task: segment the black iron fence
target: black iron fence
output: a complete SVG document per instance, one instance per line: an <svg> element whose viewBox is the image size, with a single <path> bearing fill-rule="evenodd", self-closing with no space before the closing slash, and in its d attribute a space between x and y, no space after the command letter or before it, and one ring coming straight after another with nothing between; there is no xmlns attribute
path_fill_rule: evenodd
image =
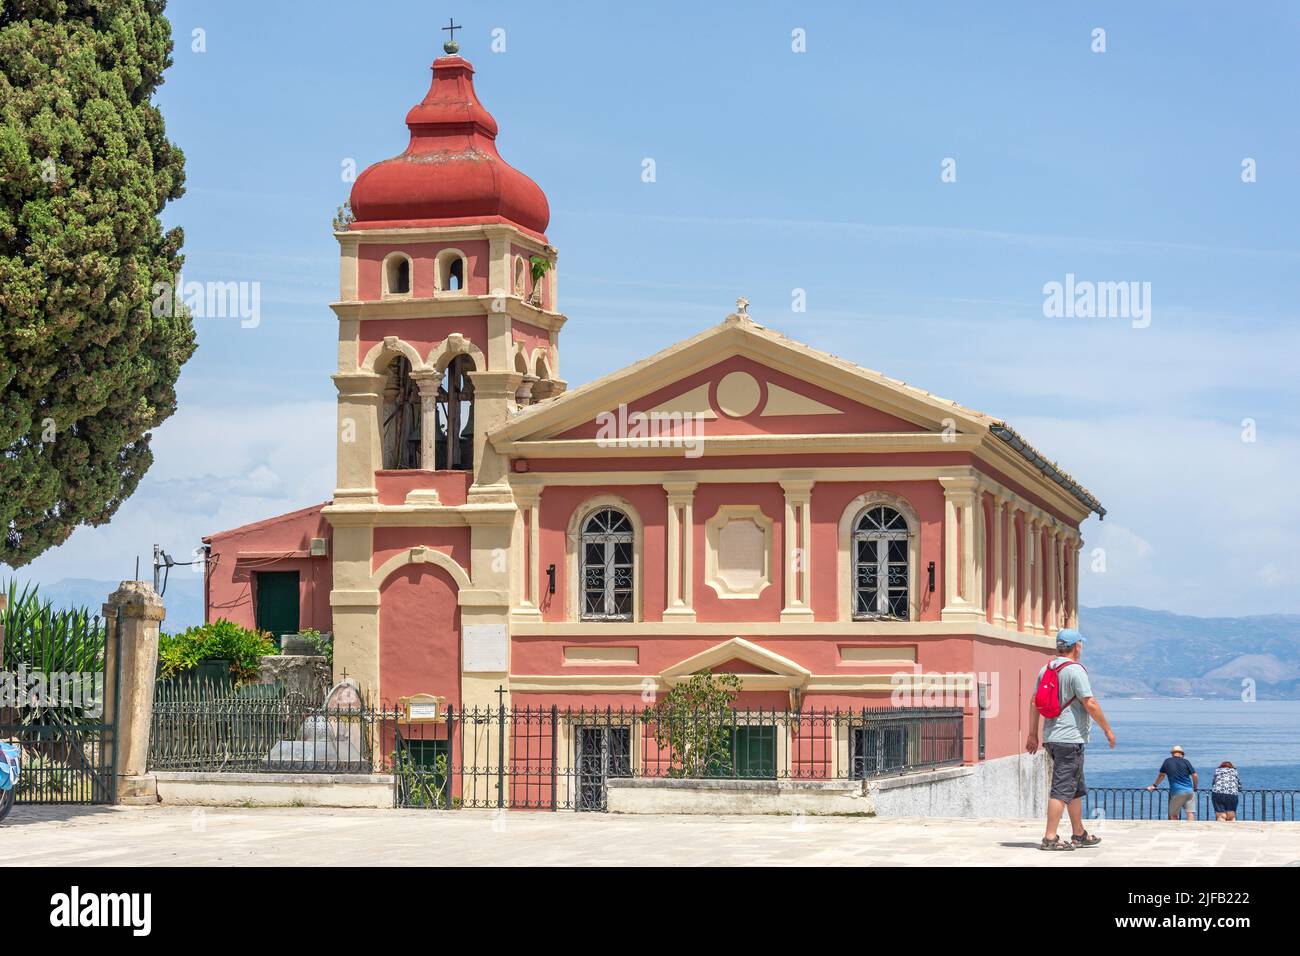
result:
<svg viewBox="0 0 1300 956"><path fill-rule="evenodd" d="M116 752L115 714L118 684L117 667L105 671L111 645L121 640L120 623L116 617L102 618L83 611L60 611L47 604L24 600L10 603L4 617L3 660L0 665L5 675L4 693L0 695L0 738L21 749L21 772L12 797L19 804L107 804L115 802Z"/></svg>
<svg viewBox="0 0 1300 956"><path fill-rule="evenodd" d="M1104 818L1128 820L1162 820L1168 818L1169 790L1165 788L1149 791L1145 788L1091 787L1084 801L1084 816L1090 819ZM1297 810L1300 805L1300 790L1274 789L1242 790L1238 797L1235 819L1242 821L1300 821ZM1216 820L1211 792L1199 789L1191 806L1198 820Z"/></svg>
<svg viewBox="0 0 1300 956"><path fill-rule="evenodd" d="M771 780L787 779L824 780L864 779L962 763L963 755L963 717L961 709L881 709L792 711L744 709L666 715L641 709L521 708L471 708L462 712L451 711L438 723L393 723L391 743L397 805L438 808L468 807L555 810L605 810L610 778L642 777Z"/></svg>
<svg viewBox="0 0 1300 956"><path fill-rule="evenodd" d="M446 709L434 721L408 720L405 709L361 704L340 708L305 700L274 685L185 685L160 690L154 705L150 753L150 769L211 772L284 771L330 773L392 770L396 805L405 807L603 810L606 806L608 779L623 777L839 780L865 779L962 763L964 747L963 712L959 709L766 710L735 709L665 714L652 710L624 708L582 709L547 707Z"/></svg>
<svg viewBox="0 0 1300 956"><path fill-rule="evenodd" d="M280 684L250 684L236 687L233 683L200 681L160 684L155 699L151 730L149 766L154 770L224 772L286 771L314 773L369 772L376 768L374 745L377 724L384 720L384 713L365 706L329 706L286 691Z"/></svg>

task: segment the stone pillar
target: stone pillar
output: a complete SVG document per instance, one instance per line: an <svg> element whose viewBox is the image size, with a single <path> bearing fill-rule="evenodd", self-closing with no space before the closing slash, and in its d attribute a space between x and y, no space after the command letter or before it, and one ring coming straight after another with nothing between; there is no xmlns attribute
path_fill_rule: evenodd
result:
<svg viewBox="0 0 1300 956"><path fill-rule="evenodd" d="M416 383L420 398L420 469L430 471L435 470L438 438L436 423L436 399L441 377L437 372L428 369L412 373L412 377Z"/></svg>
<svg viewBox="0 0 1300 956"><path fill-rule="evenodd" d="M976 529L977 479L973 477L939 478L945 494L945 508L944 575L945 602L941 615L943 621L958 620L976 621L984 617L981 608L983 602L976 599L976 557L977 533Z"/></svg>
<svg viewBox="0 0 1300 956"><path fill-rule="evenodd" d="M508 227L501 225L491 225L483 227L483 233L489 241L489 265L488 288L491 295L502 299L513 293L513 286L511 264L511 241L512 232Z"/></svg>
<svg viewBox="0 0 1300 956"><path fill-rule="evenodd" d="M667 566L668 576L667 604L663 617L665 621L695 622L696 616L693 606L693 496L698 483L690 482L666 482L663 486L667 495L668 518L667 522L668 540Z"/></svg>
<svg viewBox="0 0 1300 956"><path fill-rule="evenodd" d="M115 799L118 803L135 805L156 803L158 799L156 780L147 770L157 664L160 623L165 615L164 603L147 582L124 581L108 598L102 609L109 631L105 664L105 723L115 723L116 761ZM114 696L114 675L117 685Z"/></svg>
<svg viewBox="0 0 1300 956"><path fill-rule="evenodd" d="M375 504L379 500L373 474L381 465L381 446L380 423L385 376L379 374L355 372L335 374L333 378L338 392L337 474L334 500L336 504L356 503Z"/></svg>
<svg viewBox="0 0 1300 956"><path fill-rule="evenodd" d="M509 626L512 570L510 556L520 552L511 548L516 525L517 509L512 500L511 504L475 509L470 527L471 544L469 573L471 586L458 592L461 620L462 654L461 689L462 707L510 705L509 695L502 699L495 692L498 686L509 688ZM469 652L471 640L477 648L472 660Z"/></svg>
<svg viewBox="0 0 1300 956"><path fill-rule="evenodd" d="M513 497L508 482L508 458L496 451L487 438L490 432L506 424L516 407L516 397L523 375L517 372L499 372L473 371L468 374L474 387L474 478L469 492L470 504L495 503L513 504Z"/></svg>
<svg viewBox="0 0 1300 956"><path fill-rule="evenodd" d="M813 480L788 480L780 482L785 493L784 526L784 569L783 573L785 601L781 616L783 622L811 622L813 618L809 592L810 580L811 538L810 505Z"/></svg>

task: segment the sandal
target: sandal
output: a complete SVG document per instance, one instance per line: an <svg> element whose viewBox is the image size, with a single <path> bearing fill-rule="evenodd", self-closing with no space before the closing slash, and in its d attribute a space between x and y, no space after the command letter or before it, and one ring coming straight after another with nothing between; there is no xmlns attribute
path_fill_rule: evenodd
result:
<svg viewBox="0 0 1300 956"><path fill-rule="evenodd" d="M1039 849L1046 851L1071 851L1075 848L1071 842L1063 842L1057 836L1050 839L1044 837L1040 844Z"/></svg>
<svg viewBox="0 0 1300 956"><path fill-rule="evenodd" d="M1092 835L1086 831L1080 835L1072 835L1071 842L1074 847L1085 848L1097 846L1101 841L1100 837Z"/></svg>

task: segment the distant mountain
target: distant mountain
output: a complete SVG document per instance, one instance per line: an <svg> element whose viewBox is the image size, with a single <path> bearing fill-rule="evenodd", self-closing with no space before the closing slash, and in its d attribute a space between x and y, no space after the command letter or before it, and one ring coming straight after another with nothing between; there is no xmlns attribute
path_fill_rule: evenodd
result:
<svg viewBox="0 0 1300 956"><path fill-rule="evenodd" d="M190 626L203 623L203 584L201 575L189 573L187 567L172 570L163 598L166 609L166 617L163 623L163 630L169 633L179 632ZM100 613L105 600L119 585L118 581L77 578L67 578L51 583L37 582L40 597L51 600L57 609L86 607L96 614ZM20 586L25 580L19 575Z"/></svg>
<svg viewBox="0 0 1300 956"><path fill-rule="evenodd" d="M1113 696L1136 697L1194 697L1241 698L1247 682L1254 682L1254 694L1261 699L1300 699L1300 615L1272 615L1235 618L1202 618L1132 607L1081 608L1080 628L1086 639L1084 658L1099 694Z"/></svg>

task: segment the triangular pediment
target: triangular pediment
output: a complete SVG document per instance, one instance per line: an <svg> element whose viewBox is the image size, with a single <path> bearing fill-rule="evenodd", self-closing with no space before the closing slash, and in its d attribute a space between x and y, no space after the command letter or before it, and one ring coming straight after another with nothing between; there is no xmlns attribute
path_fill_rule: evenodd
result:
<svg viewBox="0 0 1300 956"><path fill-rule="evenodd" d="M494 443L596 439L611 416L646 413L695 415L703 424L704 435L919 434L953 429L968 434L986 431L991 418L789 339L740 316L731 316L728 321L627 368L523 411L491 434Z"/></svg>
<svg viewBox="0 0 1300 956"><path fill-rule="evenodd" d="M781 686L802 686L812 672L792 660L741 638L733 638L678 662L662 671L660 677L670 683L688 679L693 675L705 671L734 674L744 677L762 677Z"/></svg>

